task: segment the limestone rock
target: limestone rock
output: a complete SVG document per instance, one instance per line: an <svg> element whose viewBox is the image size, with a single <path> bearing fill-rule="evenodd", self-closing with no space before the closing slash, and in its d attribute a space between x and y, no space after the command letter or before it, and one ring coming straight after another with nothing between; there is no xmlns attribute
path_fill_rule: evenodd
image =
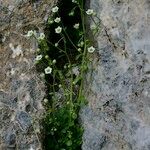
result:
<svg viewBox="0 0 150 150"><path fill-rule="evenodd" d="M90 67L92 69L92 73L87 74L87 82L85 86L89 87L87 91L87 98L89 102L88 106L82 109L81 116L85 131L83 138L83 144L82 149L85 150L150 150L150 66L150 10L149 12L150 4L149 0L90 0L90 8L94 9L101 20L101 30L95 39L97 42L97 52L95 53L94 60Z"/></svg>
<svg viewBox="0 0 150 150"><path fill-rule="evenodd" d="M23 150L29 150L31 147L36 150L41 149L41 145L38 136L41 127L38 123L44 110L41 103L45 94L45 88L43 83L36 70L34 62L36 54L36 50L38 46L37 42L33 38L29 39L25 36L29 30L34 30L38 33L43 32L46 22L53 6L56 1L54 0L0 0L0 150L16 150L14 149Z"/></svg>

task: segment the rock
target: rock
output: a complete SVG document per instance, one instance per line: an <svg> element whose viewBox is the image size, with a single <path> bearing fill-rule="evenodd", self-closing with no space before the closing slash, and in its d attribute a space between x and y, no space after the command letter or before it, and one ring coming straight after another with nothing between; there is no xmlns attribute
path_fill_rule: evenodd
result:
<svg viewBox="0 0 150 150"><path fill-rule="evenodd" d="M97 50L93 58L93 62L90 66L92 73L88 73L85 85L87 90L86 91L87 98L89 102L87 107L83 108L80 114L85 131L83 137L83 142L82 149L85 150L89 149L92 150L150 150L150 111L150 58L150 23L149 0L134 0L130 1L122 0L90 0L90 8L95 10L101 21L101 31L94 38L97 43ZM101 144L101 138L102 136L107 138L103 138L106 144Z"/></svg>
<svg viewBox="0 0 150 150"><path fill-rule="evenodd" d="M36 125L39 128L43 127L38 122L42 117L44 110L41 103L44 97L45 93L45 87L43 83L36 70L34 62L36 55L36 50L38 47L37 41L33 38L30 39L25 36L29 30L34 30L38 33L44 32L45 24L50 14L51 9L56 1L56 0L49 1L45 0L1 0L0 3L0 134L0 143L0 149L17 149L11 145L17 143L16 147L20 150L25 150L30 149L31 145L36 149L41 149L41 144L38 138L37 134L33 129L33 125L36 130ZM11 125L14 132L7 132ZM31 122L33 123L31 126Z"/></svg>
<svg viewBox="0 0 150 150"><path fill-rule="evenodd" d="M5 141L9 148L10 147L15 147L16 141L16 135L13 133L8 133L7 135L6 133Z"/></svg>
<svg viewBox="0 0 150 150"><path fill-rule="evenodd" d="M28 114L28 113L21 111L19 112L17 112L16 119L18 122L20 126L23 131L27 132L29 128L31 125L31 118Z"/></svg>

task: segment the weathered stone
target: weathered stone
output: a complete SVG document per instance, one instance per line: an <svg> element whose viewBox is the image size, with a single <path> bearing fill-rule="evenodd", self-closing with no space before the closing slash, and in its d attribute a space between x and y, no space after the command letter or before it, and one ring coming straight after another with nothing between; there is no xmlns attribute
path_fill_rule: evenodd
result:
<svg viewBox="0 0 150 150"><path fill-rule="evenodd" d="M16 135L13 133L11 133L13 131L9 132L7 135L6 133L5 140L5 141L9 148L10 147L15 147L16 141Z"/></svg>
<svg viewBox="0 0 150 150"><path fill-rule="evenodd" d="M28 114L28 113L21 111L19 112L17 112L16 119L18 122L20 126L23 131L27 132L29 128L31 125L31 118Z"/></svg>
<svg viewBox="0 0 150 150"><path fill-rule="evenodd" d="M97 41L97 51L90 67L92 70L92 74L87 74L87 81L85 85L87 90L87 86L88 84L87 97L89 101L88 106L82 109L81 116L85 131L83 138L83 144L82 149L85 150L89 149L92 150L150 150L150 98L150 25L150 21L149 0L90 0L90 8L94 9L101 20L101 32L95 37L95 41ZM102 141L100 139L101 136L105 137L105 143L100 147Z"/></svg>
<svg viewBox="0 0 150 150"><path fill-rule="evenodd" d="M0 149L4 150L15 149L23 150L27 150L31 148L31 145L35 149L41 149L41 145L36 132L38 127L38 135L41 127L38 123L40 118L44 111L41 102L45 94L44 90L45 88L36 70L34 61L36 56L36 50L38 47L37 41L33 38L30 39L25 36L29 30L34 30L38 33L44 32L45 25L52 8L56 0L49 1L47 0L0 0L0 134ZM13 132L9 131L11 125Z"/></svg>

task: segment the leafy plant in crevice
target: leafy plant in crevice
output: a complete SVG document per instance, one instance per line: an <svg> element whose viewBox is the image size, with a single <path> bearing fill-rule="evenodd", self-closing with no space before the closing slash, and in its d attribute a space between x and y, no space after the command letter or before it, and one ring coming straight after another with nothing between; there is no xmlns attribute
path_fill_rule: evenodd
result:
<svg viewBox="0 0 150 150"><path fill-rule="evenodd" d="M44 100L44 104L46 109L46 113L44 119L44 131L45 137L43 141L44 149L49 150L77 150L81 149L82 140L83 128L80 124L78 114L81 107L86 103L83 90L83 83L85 76L85 74L88 68L87 66L89 62L88 55L92 54L95 50L93 43L88 37L86 31L87 31L85 23L85 16L89 16L92 20L96 15L92 9L84 10L85 0L61 0L56 6L52 8L53 16L48 19L47 28L45 29L45 33L39 33L39 34L34 31L29 31L27 35L28 37L32 36L37 39L39 44L39 48L37 51L37 56L35 60L37 65L37 69L41 72L41 78L43 78L47 87L47 95ZM97 33L98 25L94 20L94 25L91 29L94 35Z"/></svg>
<svg viewBox="0 0 150 150"><path fill-rule="evenodd" d="M78 113L80 108L81 102L81 94L78 93L80 87L79 86L81 83L80 67L82 60L82 53L77 45L83 41L83 31L81 22L81 18L79 4L73 3L69 1L60 1L59 8L58 12L53 15L54 19L50 18L49 21L50 24L48 28L49 32L48 41L49 52L48 53L52 60L56 60L57 62L55 65L57 72L52 78L54 87L51 87L51 85L48 85L49 93L53 91L51 95L49 95L50 103L51 107L47 109L49 110L45 119L45 128L46 134L44 142L45 149L54 149L58 150L62 149L71 150L80 149L82 141L83 130L78 121ZM56 29L59 27L62 28L62 32L59 34L56 33ZM62 20L58 23L56 22L59 17ZM57 96L61 94L61 99ZM51 21L55 22L51 24ZM81 2L80 5L81 8Z"/></svg>

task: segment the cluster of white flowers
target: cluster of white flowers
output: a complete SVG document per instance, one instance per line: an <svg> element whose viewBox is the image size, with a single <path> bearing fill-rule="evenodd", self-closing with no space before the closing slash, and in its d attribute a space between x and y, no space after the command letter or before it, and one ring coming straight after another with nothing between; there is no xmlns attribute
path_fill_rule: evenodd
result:
<svg viewBox="0 0 150 150"><path fill-rule="evenodd" d="M42 79L43 77L44 79L45 75L46 74L50 74L52 73L52 69L49 65L48 67L44 69L44 70L45 74L44 75L44 73L41 73L40 75ZM41 55L37 55L35 59L35 61L39 61L44 57ZM54 59L52 62L52 64L56 64L56 60ZM50 57L47 55L45 55L45 59L48 59Z"/></svg>
<svg viewBox="0 0 150 150"><path fill-rule="evenodd" d="M56 17L53 21L51 18L48 19L48 23L51 24L55 22L58 23L62 20L61 19L60 17Z"/></svg>
<svg viewBox="0 0 150 150"><path fill-rule="evenodd" d="M52 12L54 13L58 12L59 8L56 6L52 8Z"/></svg>
<svg viewBox="0 0 150 150"><path fill-rule="evenodd" d="M89 53L93 53L95 50L96 49L92 46L87 49Z"/></svg>
<svg viewBox="0 0 150 150"><path fill-rule="evenodd" d="M55 32L58 34L60 34L62 30L62 27L58 26L59 27L55 28Z"/></svg>
<svg viewBox="0 0 150 150"><path fill-rule="evenodd" d="M37 34L36 31L34 31L30 30L30 32L29 30L26 36L29 37L34 36L39 40L44 40L45 38L45 34L43 33ZM44 69L44 73L41 74L41 77L45 77L45 74L50 74L52 73L52 69L49 65L48 67ZM74 73L77 77L80 74L79 69L78 67L73 67L72 69L73 75ZM58 23L62 20L61 19L60 17L56 17L54 20L50 20L49 18L48 22L51 23L55 22ZM62 32L62 28L61 26L57 26L59 27L55 28L55 33L60 34ZM79 48L77 49L79 52L83 49L80 48L84 46L84 41L81 41L78 45ZM87 15L93 15L95 14L93 10L92 9L88 9L86 12ZM87 50L89 53L93 53L95 50L96 49L92 46L90 47L88 47ZM43 57L42 55L37 55L35 59L35 61L40 61ZM56 6L52 8L52 12L54 13L58 12L59 8ZM79 29L80 25L81 24L77 23L73 25L73 28L78 29ZM95 27L97 26L93 25L90 28L93 30L97 28ZM56 62L55 58L53 61L52 59L52 64L55 64ZM77 1L76 0L72 0L73 3L77 3ZM57 47L59 42L54 44L55 46L56 47ZM47 59L49 59L49 57L47 54L45 57ZM46 104L48 100L46 99L44 99L44 101ZM71 15L75 14L72 12L70 13L73 13L69 15ZM63 67L66 68L66 66ZM69 66L68 67L69 69Z"/></svg>
<svg viewBox="0 0 150 150"><path fill-rule="evenodd" d="M52 68L48 66L49 67L45 68L44 72L45 70L45 74L51 74L52 70Z"/></svg>
<svg viewBox="0 0 150 150"><path fill-rule="evenodd" d="M54 21L57 23L58 23L62 20L61 19L60 17L56 17Z"/></svg>
<svg viewBox="0 0 150 150"><path fill-rule="evenodd" d="M88 9L86 12L87 15L95 15L95 13L93 9Z"/></svg>
<svg viewBox="0 0 150 150"><path fill-rule="evenodd" d="M32 30L28 31L28 33L24 36L28 37L32 37L33 35L36 39L37 37L37 40L43 40L45 38L45 34L43 33L38 34L35 30L33 30L35 31Z"/></svg>
<svg viewBox="0 0 150 150"><path fill-rule="evenodd" d="M77 23L73 26L75 29L79 29L79 23Z"/></svg>

